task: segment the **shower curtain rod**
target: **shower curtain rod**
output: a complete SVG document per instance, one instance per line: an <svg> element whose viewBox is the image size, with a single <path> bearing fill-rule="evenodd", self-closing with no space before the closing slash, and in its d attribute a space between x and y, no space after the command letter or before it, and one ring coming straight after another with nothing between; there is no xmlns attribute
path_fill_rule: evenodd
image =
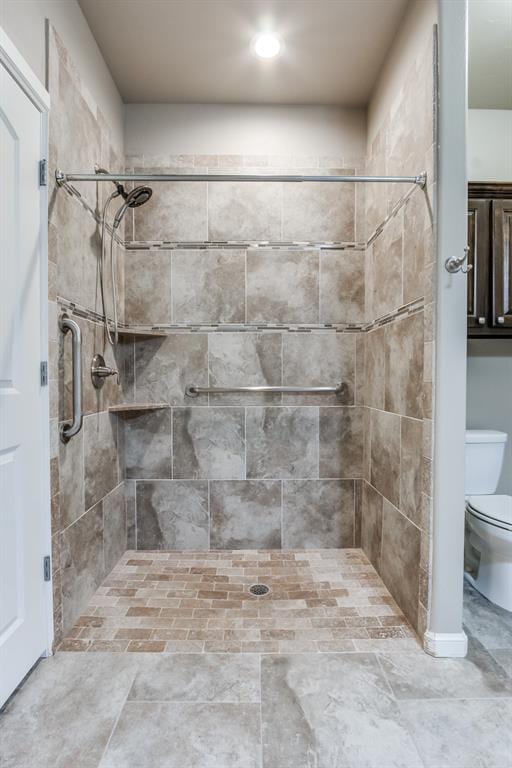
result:
<svg viewBox="0 0 512 768"><path fill-rule="evenodd" d="M415 176L383 176L317 175L277 175L220 174L177 174L127 173L112 174L103 173L99 174L93 173L67 173L57 170L55 176L58 184L64 184L68 182L81 182L85 181L102 182L196 182L200 181L213 182L224 182L228 181L247 182L307 182L356 183L361 182L402 183L415 184L423 188L426 183L426 172Z"/></svg>

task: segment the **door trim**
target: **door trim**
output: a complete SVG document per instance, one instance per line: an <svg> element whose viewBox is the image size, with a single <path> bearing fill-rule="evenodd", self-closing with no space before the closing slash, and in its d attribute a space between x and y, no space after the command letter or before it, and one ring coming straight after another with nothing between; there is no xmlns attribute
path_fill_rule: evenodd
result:
<svg viewBox="0 0 512 768"><path fill-rule="evenodd" d="M464 499L464 473L466 374L466 339L467 331L466 308L467 281L465 273L449 274L445 268L445 261L452 257L463 257L467 239L467 176L466 153L467 91L467 1L438 0L439 36L439 83L437 137L437 253L435 401L434 424L434 502L431 551L431 591L430 610L425 650L436 655L455 656L465 655L467 644L463 630L463 569L465 508Z"/></svg>
<svg viewBox="0 0 512 768"><path fill-rule="evenodd" d="M37 109L40 115L40 158L48 160L50 95L0 25L0 62ZM42 358L48 360L49 343L48 322L49 309L48 294L48 186L41 186L40 191L40 229L39 242L41 283L40 290L40 347ZM44 539L42 549L51 556L50 430L49 411L49 386L39 386L41 427L44 453L42 459L46 466L43 479L43 491L40 509L44 519ZM47 624L46 630L47 644L44 655L51 656L54 633L53 626L53 605L52 580L44 583ZM41 562L41 578L43 581L43 562Z"/></svg>

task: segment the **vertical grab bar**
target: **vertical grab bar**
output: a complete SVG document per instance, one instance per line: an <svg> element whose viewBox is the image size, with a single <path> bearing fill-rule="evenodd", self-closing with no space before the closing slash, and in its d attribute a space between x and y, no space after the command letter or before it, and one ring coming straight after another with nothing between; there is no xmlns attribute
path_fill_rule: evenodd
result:
<svg viewBox="0 0 512 768"><path fill-rule="evenodd" d="M68 330L72 333L72 356L73 378L73 420L71 424L67 423L62 424L60 428L60 435L62 442L66 443L81 430L83 422L82 391L82 338L80 326L66 314L62 314L59 320L59 325L62 332L66 334Z"/></svg>

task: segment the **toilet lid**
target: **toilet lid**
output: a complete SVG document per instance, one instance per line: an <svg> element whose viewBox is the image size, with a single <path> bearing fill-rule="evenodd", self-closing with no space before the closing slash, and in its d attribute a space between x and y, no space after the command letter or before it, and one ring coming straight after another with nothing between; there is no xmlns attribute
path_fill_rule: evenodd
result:
<svg viewBox="0 0 512 768"><path fill-rule="evenodd" d="M483 519L487 517L489 524L503 524L506 526L512 526L512 496L506 495L477 495L467 497L467 502L469 510L475 513Z"/></svg>

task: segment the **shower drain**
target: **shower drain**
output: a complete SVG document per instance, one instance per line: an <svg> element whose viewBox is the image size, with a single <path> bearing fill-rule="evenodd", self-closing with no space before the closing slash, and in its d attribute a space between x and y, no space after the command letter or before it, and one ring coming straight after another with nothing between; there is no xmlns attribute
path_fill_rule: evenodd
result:
<svg viewBox="0 0 512 768"><path fill-rule="evenodd" d="M253 584L249 589L250 593L257 596L261 596L266 594L269 593L270 589L267 585L261 584Z"/></svg>

